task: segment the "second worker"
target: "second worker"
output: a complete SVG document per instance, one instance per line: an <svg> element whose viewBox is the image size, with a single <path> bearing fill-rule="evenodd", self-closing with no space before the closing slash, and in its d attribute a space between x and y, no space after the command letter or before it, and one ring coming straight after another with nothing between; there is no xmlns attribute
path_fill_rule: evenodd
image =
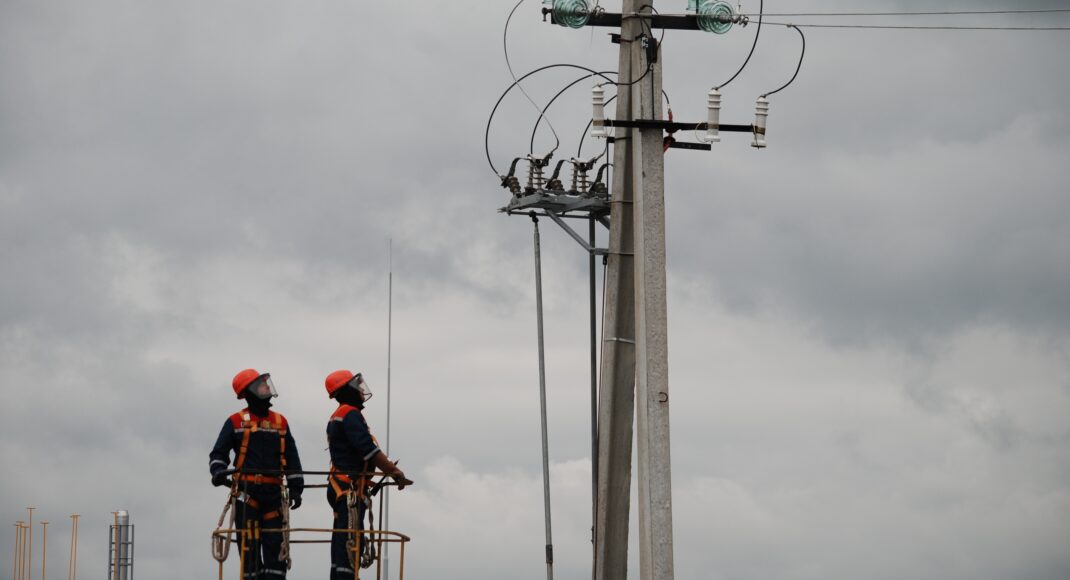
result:
<svg viewBox="0 0 1070 580"><path fill-rule="evenodd" d="M378 469L395 480L399 490L411 483L393 461L381 450L362 413L365 404L373 394L360 373L355 374L347 370L339 370L327 375L325 385L329 397L340 404L331 416L327 426L327 433L331 462L327 499L334 511L333 529L338 530L351 529L358 530L363 529L366 495L371 489L370 473ZM331 549L331 580L340 580L354 577L354 565L361 565L356 556L358 546L357 539L345 532L336 531L332 534ZM359 544L363 548L365 538L361 534Z"/></svg>

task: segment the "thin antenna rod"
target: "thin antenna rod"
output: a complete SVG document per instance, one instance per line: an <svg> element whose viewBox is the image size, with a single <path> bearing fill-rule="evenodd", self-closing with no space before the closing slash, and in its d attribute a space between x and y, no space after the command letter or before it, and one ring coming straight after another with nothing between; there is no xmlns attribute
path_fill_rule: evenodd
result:
<svg viewBox="0 0 1070 580"><path fill-rule="evenodd" d="M392 237L388 241L388 333L387 356L387 387L386 456L390 457L391 397L392 327ZM389 516L389 485L383 488L384 497L383 501L385 513L383 520L384 529L390 531ZM389 580L389 542L384 547L384 579Z"/></svg>

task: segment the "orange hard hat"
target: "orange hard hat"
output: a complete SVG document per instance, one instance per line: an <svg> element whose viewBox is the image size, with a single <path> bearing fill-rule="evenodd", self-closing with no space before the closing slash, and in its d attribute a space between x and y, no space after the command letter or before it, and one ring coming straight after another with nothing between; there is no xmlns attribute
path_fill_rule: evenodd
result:
<svg viewBox="0 0 1070 580"><path fill-rule="evenodd" d="M232 386L236 396L240 399L243 391L252 383L262 375L254 369L250 368L241 371L235 375L232 382Z"/></svg>
<svg viewBox="0 0 1070 580"><path fill-rule="evenodd" d="M328 395L333 398L337 391L348 384L355 376L350 370L338 370L329 374L325 380L325 385Z"/></svg>

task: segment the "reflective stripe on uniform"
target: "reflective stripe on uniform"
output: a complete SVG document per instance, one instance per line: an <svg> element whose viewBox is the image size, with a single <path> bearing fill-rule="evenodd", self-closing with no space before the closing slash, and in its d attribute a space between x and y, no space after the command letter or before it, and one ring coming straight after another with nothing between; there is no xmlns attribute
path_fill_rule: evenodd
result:
<svg viewBox="0 0 1070 580"><path fill-rule="evenodd" d="M258 427L252 430L256 431L260 431L270 433L284 433L285 429L280 430L272 427ZM234 429L234 433L243 433L246 429L240 427Z"/></svg>

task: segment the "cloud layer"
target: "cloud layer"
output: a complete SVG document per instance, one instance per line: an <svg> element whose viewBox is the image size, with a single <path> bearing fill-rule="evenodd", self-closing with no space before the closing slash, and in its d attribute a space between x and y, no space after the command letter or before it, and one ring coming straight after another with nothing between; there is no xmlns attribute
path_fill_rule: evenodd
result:
<svg viewBox="0 0 1070 580"><path fill-rule="evenodd" d="M13 524L31 504L52 524L48 569L65 565L66 515L83 514L80 569L103 570L110 510L129 509L137 526L137 574L162 580L214 574L207 541L224 499L207 481L207 453L223 419L236 408L228 380L247 365L273 372L306 465L325 468L323 375L343 366L363 370L376 391L368 416L380 438L385 434L388 246L394 264L391 450L418 485L395 496L392 526L413 536L405 565L414 578L542 578L543 536L530 222L496 214L507 198L483 159L483 124L499 92L511 82L500 55L506 7L474 2L297 6L283 2L150 4L128 1L39 3L11 0L0 8L0 418L0 517ZM1060 96L1070 91L1066 34L809 30L806 60L797 83L773 98L768 150L752 151L745 136L729 134L712 154L671 150L666 161L676 566L679 577L784 578L1061 579L1067 577L1070 497L1070 197L1070 119ZM580 577L590 570L590 447L585 256L570 238L542 224L556 570L560 577ZM705 91L735 71L750 47L750 28L722 36L670 33L664 45L666 86L677 119L704 118ZM613 69L616 49L602 34L544 25L532 0L513 19L508 48L516 71L556 61ZM724 122L749 123L755 96L787 80L799 52L795 33L769 25L749 68L725 92ZM520 97L507 101L489 134L495 165L526 153L535 114ZM564 156L574 155L590 105L583 81L549 110ZM326 550L320 545L296 552L295 577L327 572ZM576 75L555 70L524 85L542 103ZM330 511L314 489L295 522L325 526ZM1021 24L1067 25L1065 16L1022 17ZM541 152L554 144L545 128L534 141ZM902 10L905 3L877 2L866 10ZM809 3L798 11L859 7ZM13 525L3 527L0 543L14 545Z"/></svg>

